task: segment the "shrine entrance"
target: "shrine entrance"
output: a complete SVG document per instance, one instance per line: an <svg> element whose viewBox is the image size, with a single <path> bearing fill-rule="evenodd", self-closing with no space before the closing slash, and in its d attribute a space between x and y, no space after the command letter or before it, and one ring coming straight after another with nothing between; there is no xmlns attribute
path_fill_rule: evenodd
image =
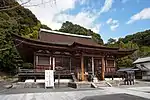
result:
<svg viewBox="0 0 150 100"><path fill-rule="evenodd" d="M101 58L94 58L94 74L98 79L99 81L101 77L101 71L102 65Z"/></svg>
<svg viewBox="0 0 150 100"><path fill-rule="evenodd" d="M85 71L84 69L85 73L84 72L85 76L85 80L87 80L89 75L93 75L96 76L100 81L101 75L102 61L100 57L93 57L85 56L84 59L84 63L85 67L84 65Z"/></svg>

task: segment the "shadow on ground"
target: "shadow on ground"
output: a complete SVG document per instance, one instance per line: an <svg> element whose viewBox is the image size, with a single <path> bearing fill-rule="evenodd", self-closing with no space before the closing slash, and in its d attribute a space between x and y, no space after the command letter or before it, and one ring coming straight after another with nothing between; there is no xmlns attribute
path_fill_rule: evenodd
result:
<svg viewBox="0 0 150 100"><path fill-rule="evenodd" d="M112 95L107 95L93 96L85 97L82 99L80 100L150 100L145 98L140 97L127 94L110 94Z"/></svg>

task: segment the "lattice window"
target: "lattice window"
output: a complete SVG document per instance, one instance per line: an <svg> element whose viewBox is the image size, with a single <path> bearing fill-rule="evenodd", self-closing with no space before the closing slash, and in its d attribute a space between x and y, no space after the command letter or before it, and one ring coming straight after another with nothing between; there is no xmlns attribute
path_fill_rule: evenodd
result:
<svg viewBox="0 0 150 100"><path fill-rule="evenodd" d="M107 66L110 67L114 67L114 60L107 60Z"/></svg>
<svg viewBox="0 0 150 100"><path fill-rule="evenodd" d="M55 67L57 71L57 69L60 70L58 69L63 70L69 70L70 68L70 58L68 57L56 57L55 64L57 65Z"/></svg>
<svg viewBox="0 0 150 100"><path fill-rule="evenodd" d="M38 56L38 65L50 65L50 57L46 56Z"/></svg>

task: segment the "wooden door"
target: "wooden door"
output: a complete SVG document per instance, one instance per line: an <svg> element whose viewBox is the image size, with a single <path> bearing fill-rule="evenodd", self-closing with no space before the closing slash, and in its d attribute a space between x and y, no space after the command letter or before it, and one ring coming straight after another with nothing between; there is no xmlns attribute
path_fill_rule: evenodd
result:
<svg viewBox="0 0 150 100"><path fill-rule="evenodd" d="M102 65L101 58L94 58L94 73L98 79L100 79L101 71L101 70Z"/></svg>

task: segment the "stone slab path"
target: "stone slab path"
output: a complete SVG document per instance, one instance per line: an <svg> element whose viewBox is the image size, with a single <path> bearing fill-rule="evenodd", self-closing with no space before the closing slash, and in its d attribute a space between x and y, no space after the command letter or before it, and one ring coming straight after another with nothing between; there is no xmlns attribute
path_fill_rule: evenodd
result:
<svg viewBox="0 0 150 100"><path fill-rule="evenodd" d="M150 93L145 92L141 91L136 91L132 89L128 89L112 87L101 87L102 89L91 90L79 91L73 91L57 92L49 92L33 93L26 93L28 92L17 94L5 94L1 93L0 96L0 100L114 100L112 99L117 100L131 100L135 98L137 99L135 100L146 100L150 99ZM88 97L91 96L95 99L89 99L86 97ZM103 96L108 97L102 99L101 96ZM116 95L117 96L112 96L112 95ZM106 96L107 95L109 96ZM121 99L118 99L119 98Z"/></svg>

